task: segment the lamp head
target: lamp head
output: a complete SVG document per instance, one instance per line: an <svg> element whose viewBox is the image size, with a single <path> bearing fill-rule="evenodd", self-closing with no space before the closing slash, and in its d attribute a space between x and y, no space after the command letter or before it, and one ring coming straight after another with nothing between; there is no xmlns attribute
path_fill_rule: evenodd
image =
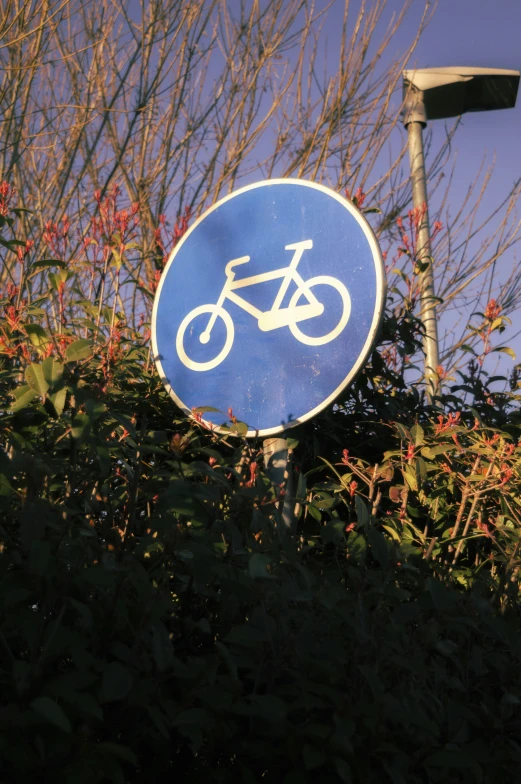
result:
<svg viewBox="0 0 521 784"><path fill-rule="evenodd" d="M425 125L427 120L431 120L455 117L467 112L482 111L510 108L515 106L521 72L513 70L464 67L445 67L408 70L403 71L404 100L405 98L404 125L417 120Z"/></svg>

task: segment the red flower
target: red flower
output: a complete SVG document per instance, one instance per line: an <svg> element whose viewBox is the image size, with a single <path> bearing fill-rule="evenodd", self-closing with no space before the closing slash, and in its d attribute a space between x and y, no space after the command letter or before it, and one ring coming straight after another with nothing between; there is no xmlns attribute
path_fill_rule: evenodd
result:
<svg viewBox="0 0 521 784"><path fill-rule="evenodd" d="M493 538L493 537L487 524L482 523L478 520L476 520L476 528L484 533L486 537Z"/></svg>
<svg viewBox="0 0 521 784"><path fill-rule="evenodd" d="M10 209L10 204L16 193L16 189L9 185L5 180L0 183L0 215L6 217Z"/></svg>
<svg viewBox="0 0 521 784"><path fill-rule="evenodd" d="M16 250L19 262L22 263L32 248L34 244L34 240L27 240L25 246L17 246Z"/></svg>
<svg viewBox="0 0 521 784"><path fill-rule="evenodd" d="M440 233L443 227L442 223L439 221L435 221L434 223L433 230L431 236L431 241Z"/></svg>
<svg viewBox="0 0 521 784"><path fill-rule="evenodd" d="M345 188L345 194L346 198L353 202L360 210L366 200L366 193L359 186L353 198L348 188Z"/></svg>
<svg viewBox="0 0 521 784"><path fill-rule="evenodd" d="M357 190L354 198L353 201L360 210L364 203L366 198L366 194L364 193L360 187Z"/></svg>
<svg viewBox="0 0 521 784"><path fill-rule="evenodd" d="M485 312L485 318L492 322L497 319L500 314L502 309L495 299L491 299L488 303Z"/></svg>
<svg viewBox="0 0 521 784"><path fill-rule="evenodd" d="M246 483L246 487L254 487L257 476L258 470L258 465L256 461L252 461L249 466L250 478Z"/></svg>
<svg viewBox="0 0 521 784"><path fill-rule="evenodd" d="M508 466L508 464L503 463L501 466L501 477L500 486L505 485L511 478L513 474L513 469Z"/></svg>
<svg viewBox="0 0 521 784"><path fill-rule="evenodd" d="M177 458L181 458L188 445L189 442L186 436L182 436L177 432L173 437L171 443L171 447L174 454Z"/></svg>
<svg viewBox="0 0 521 784"><path fill-rule="evenodd" d="M461 416L460 412L453 414L449 414L445 422L442 414L438 416L438 424L435 429L435 435L439 434L446 431L452 427L459 425Z"/></svg>

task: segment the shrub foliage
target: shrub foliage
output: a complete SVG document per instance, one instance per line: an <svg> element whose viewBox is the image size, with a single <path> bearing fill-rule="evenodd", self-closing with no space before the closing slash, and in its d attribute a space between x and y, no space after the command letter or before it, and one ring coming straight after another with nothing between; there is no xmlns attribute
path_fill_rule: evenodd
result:
<svg viewBox="0 0 521 784"><path fill-rule="evenodd" d="M291 432L291 480L277 486L263 467L261 443L243 441L244 426L229 412L226 428L217 434L176 411L155 373L145 327L128 326L118 289L109 303L102 298L105 277L118 285L121 259L132 243L120 218L98 232L99 265L93 263L90 299L74 283L82 264L60 257L59 228L47 227L56 257L26 263L30 248L11 234L16 216L3 195L2 219L4 252L18 254L20 274L2 293L0 330L1 450L0 455L0 675L2 682L0 749L3 781L77 784L152 782L169 773L183 781L256 782L264 778L294 784L316 781L407 784L508 781L521 762L518 603L521 525L519 427L515 373L501 393L492 390L501 380L487 377L481 356L475 356L457 380L447 380L436 406L427 406L417 385L404 379L404 358L416 351L421 334L408 295L393 291L379 346L363 374L332 410ZM479 316L486 354L502 321L496 305ZM47 296L31 297L33 275L45 276ZM295 521L291 528L283 523L288 509Z"/></svg>

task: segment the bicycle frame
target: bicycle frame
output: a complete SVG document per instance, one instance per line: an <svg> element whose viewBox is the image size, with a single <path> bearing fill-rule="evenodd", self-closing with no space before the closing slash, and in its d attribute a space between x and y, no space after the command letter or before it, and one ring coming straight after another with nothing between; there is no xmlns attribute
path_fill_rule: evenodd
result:
<svg viewBox="0 0 521 784"><path fill-rule="evenodd" d="M323 311L323 307L297 271L297 267L305 250L312 248L312 240L305 240L285 246L285 250L294 250L293 258L287 267L248 277L235 281L234 267L249 262L251 257L247 256L230 261L225 268L226 280L218 300L216 308L212 314L203 335L208 338L219 312L227 298L258 320L258 326L263 331L267 331L320 315ZM262 311L237 294L236 290L280 278L283 280L270 310ZM292 280L307 299L308 304L289 308L280 308Z"/></svg>

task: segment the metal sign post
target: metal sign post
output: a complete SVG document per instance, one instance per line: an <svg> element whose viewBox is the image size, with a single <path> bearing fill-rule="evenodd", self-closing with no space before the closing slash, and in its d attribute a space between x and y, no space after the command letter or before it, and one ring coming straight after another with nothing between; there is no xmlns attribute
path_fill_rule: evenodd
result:
<svg viewBox="0 0 521 784"><path fill-rule="evenodd" d="M220 200L195 222L169 257L157 291L152 318L152 344L156 365L169 394L188 416L195 407L206 407L202 422L215 430L223 426L227 410L248 426L246 437L281 438L284 431L310 419L332 403L361 370L374 344L384 307L385 277L381 252L368 222L353 204L325 186L302 180L282 179L259 182L241 189ZM268 467L273 477L282 467L268 457ZM272 447L265 441L265 454Z"/></svg>
<svg viewBox="0 0 521 784"><path fill-rule="evenodd" d="M272 437L263 440L263 450L264 468L272 483L284 490L284 496L279 506L283 523L286 529L293 529L294 519L293 476L293 464L291 451L288 447L288 440L284 437Z"/></svg>

